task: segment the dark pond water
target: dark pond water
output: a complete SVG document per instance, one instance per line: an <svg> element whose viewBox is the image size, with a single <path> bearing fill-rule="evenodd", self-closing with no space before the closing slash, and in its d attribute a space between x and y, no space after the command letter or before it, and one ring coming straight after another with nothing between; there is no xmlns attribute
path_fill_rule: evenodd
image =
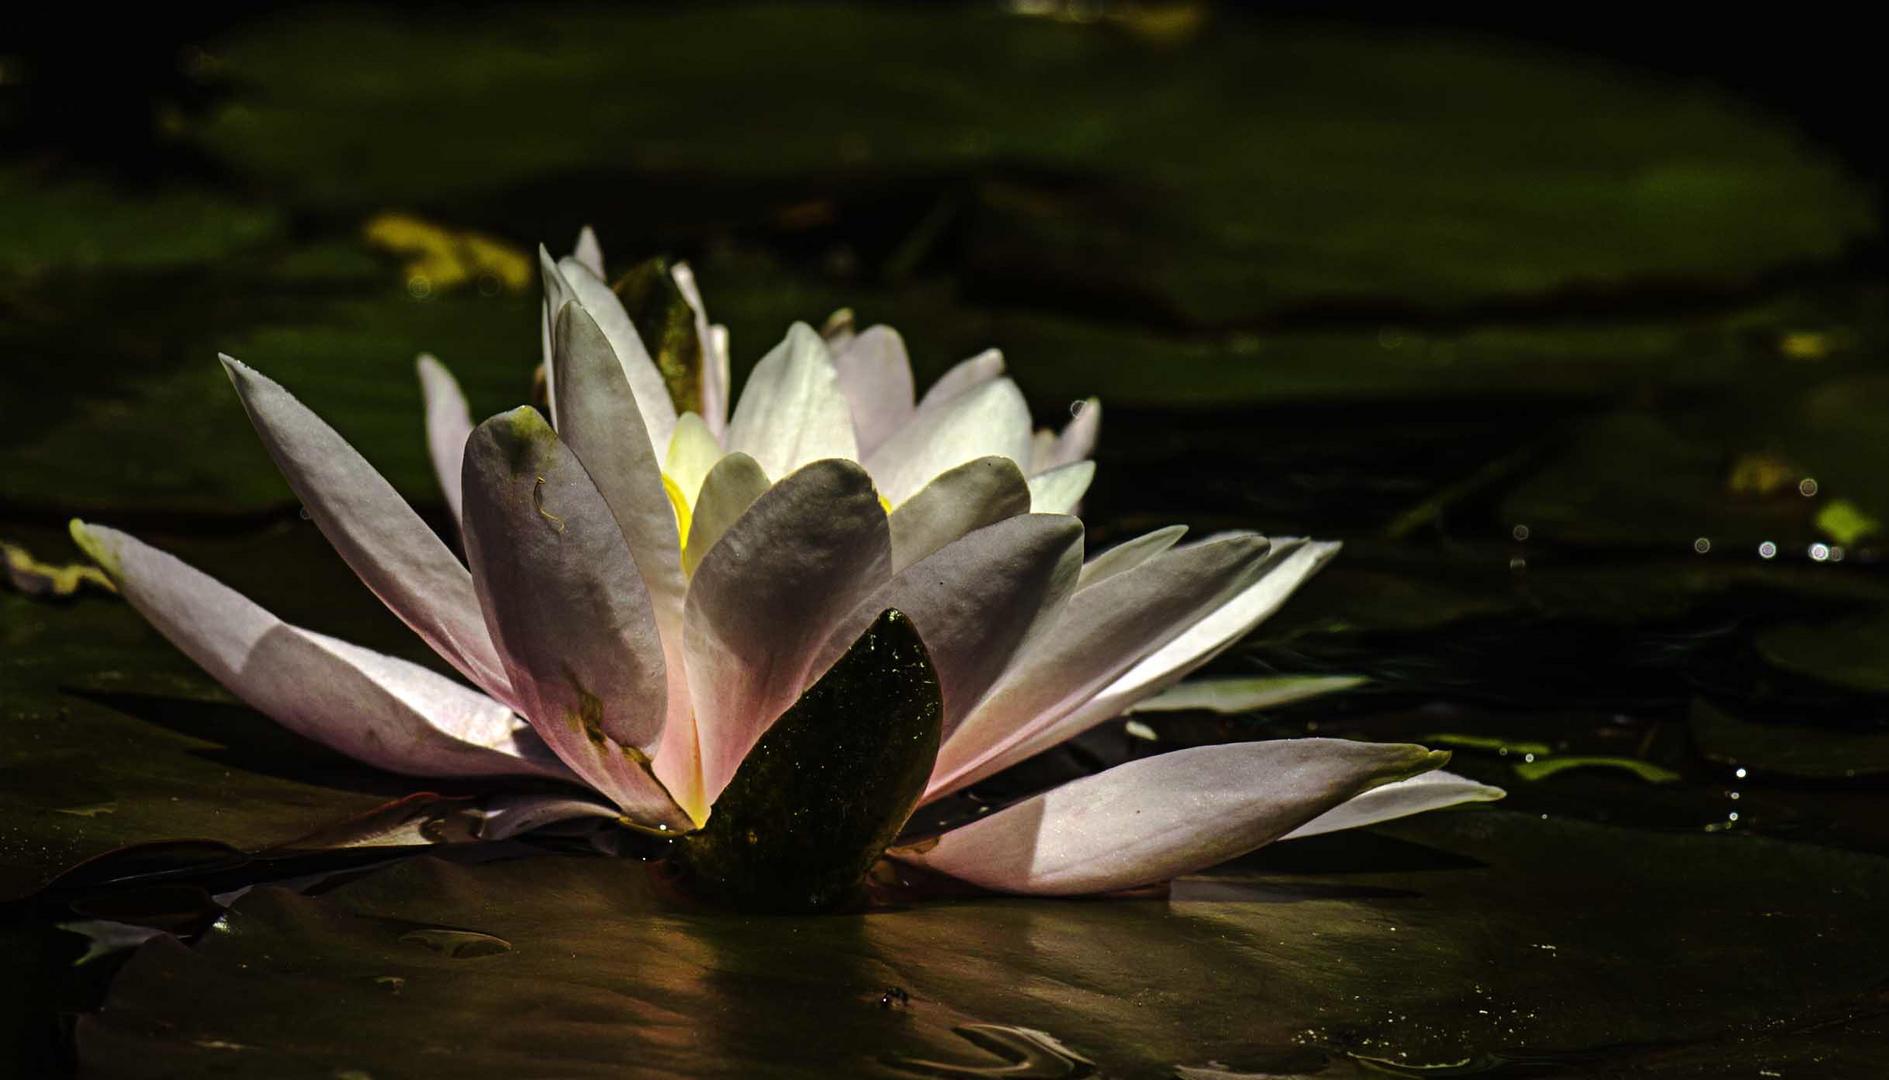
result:
<svg viewBox="0 0 1889 1080"><path fill-rule="evenodd" d="M1432 744L1506 801L1266 849L1159 894L1076 902L957 897L840 916L765 919L677 907L633 860L590 857L548 840L418 859L253 854L415 790L302 742L234 703L112 597L86 585L62 598L26 569L0 597L1 1046L29 1075L322 1077L723 1075L1060 1076L1875 1076L1889 1035L1889 532L1889 390L1876 192L1787 120L1706 85L1487 38L1257 21L1189 5L1082 19L999 9L782 7L623 13L482 8L450 17L306 11L207 29L138 69L142 95L91 136L49 137L46 96L72 80L43 53L0 53L1 126L21 150L0 163L0 539L50 565L77 561L63 523L74 514L138 531L300 623L419 661L423 651L334 558L257 446L214 353L261 364L337 425L442 530L410 363L422 349L448 360L481 414L522 401L537 352L536 294L516 259L594 223L611 252L686 256L735 342L736 379L789 324L846 306L903 331L922 379L997 344L1045 424L1093 393L1107 409L1086 520L1092 549L1173 522L1345 540L1341 557L1211 673L1364 675L1356 690L1255 714L1168 713L1112 725L984 784L943 814L966 813L1129 758L1195 744L1317 733ZM387 250L388 214L415 218L452 239L445 261Z"/></svg>

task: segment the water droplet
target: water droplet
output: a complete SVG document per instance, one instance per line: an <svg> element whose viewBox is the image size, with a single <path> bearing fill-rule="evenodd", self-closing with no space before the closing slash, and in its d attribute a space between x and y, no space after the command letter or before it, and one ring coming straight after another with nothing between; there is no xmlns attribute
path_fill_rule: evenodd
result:
<svg viewBox="0 0 1889 1080"><path fill-rule="evenodd" d="M1693 544L1693 550L1699 554L1706 554L1710 552L1712 544L1709 538L1704 537L1696 538Z"/></svg>
<svg viewBox="0 0 1889 1080"><path fill-rule="evenodd" d="M1520 542L1528 540L1530 533L1529 527L1525 524L1515 524L1510 532L1515 541Z"/></svg>
<svg viewBox="0 0 1889 1080"><path fill-rule="evenodd" d="M1735 769L1735 776L1742 779L1748 776L1747 769L1743 767L1739 767Z"/></svg>
<svg viewBox="0 0 1889 1080"><path fill-rule="evenodd" d="M409 277L406 284L409 295L416 300L427 300L431 295L433 290L431 281L423 275L416 274Z"/></svg>
<svg viewBox="0 0 1889 1080"><path fill-rule="evenodd" d="M1761 543L1758 548L1758 552L1761 558L1768 560L1774 558L1778 549L1775 543L1767 540Z"/></svg>
<svg viewBox="0 0 1889 1080"><path fill-rule="evenodd" d="M1828 545L1821 543L1812 543L1808 549L1809 557L1814 561L1820 562L1829 561L1832 551Z"/></svg>
<svg viewBox="0 0 1889 1080"><path fill-rule="evenodd" d="M1813 478L1807 477L1799 481L1798 490L1801 495L1808 498L1816 495L1819 489L1818 481Z"/></svg>
<svg viewBox="0 0 1889 1080"><path fill-rule="evenodd" d="M513 947L510 942L495 936L478 932L445 928L426 928L408 931L398 939L401 943L416 944L453 959L469 959L509 953Z"/></svg>

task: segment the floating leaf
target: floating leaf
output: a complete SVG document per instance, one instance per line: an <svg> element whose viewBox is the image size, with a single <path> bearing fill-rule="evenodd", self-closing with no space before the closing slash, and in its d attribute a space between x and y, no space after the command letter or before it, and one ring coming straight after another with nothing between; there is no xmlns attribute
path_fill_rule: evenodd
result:
<svg viewBox="0 0 1889 1080"><path fill-rule="evenodd" d="M1782 775L1818 779L1845 779L1889 774L1889 730L1843 731L1797 724L1765 724L1742 719L1703 700L1694 700L1690 713L1690 732L1701 754L1712 760Z"/></svg>

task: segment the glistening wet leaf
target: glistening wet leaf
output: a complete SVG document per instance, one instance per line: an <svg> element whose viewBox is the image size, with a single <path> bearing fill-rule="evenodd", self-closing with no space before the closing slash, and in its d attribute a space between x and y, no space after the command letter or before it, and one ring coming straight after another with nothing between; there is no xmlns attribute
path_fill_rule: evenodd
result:
<svg viewBox="0 0 1889 1080"><path fill-rule="evenodd" d="M475 866L412 861L312 899L269 888L250 893L195 947L152 941L124 968L102 1013L82 1023L80 1050L89 1071L128 1078L200 1072L219 1059L200 1040L238 1042L243 1070L287 1078L319 1076L343 1059L375 1075L422 1075L449 1054L459 1076L831 1076L894 1072L916 1061L958 1065L975 1076L1044 1056L1021 1048L1024 1029L1111 1077L1168 1077L1175 1065L1219 1061L1235 1072L1335 1070L1369 1057L1410 1071L1457 1062L1539 1062L1550 1077L1619 1066L1624 1075L1660 1074L1659 1060L1690 1060L1693 1071L1756 1066L1815 1047L1836 1061L1858 1050L1857 1015L1877 1008L1889 930L1875 915L1889 896L1889 860L1733 834L1664 835L1471 809L1361 834L1279 845L1213 874L1177 882L1170 897L1061 901L985 898L819 917L746 916L678 907L653 890L642 863L548 856ZM404 943L417 919L504 938L513 951L467 962ZM901 1008L882 1005L888 985L908 993ZM979 1041L965 1031L1013 1033Z"/></svg>

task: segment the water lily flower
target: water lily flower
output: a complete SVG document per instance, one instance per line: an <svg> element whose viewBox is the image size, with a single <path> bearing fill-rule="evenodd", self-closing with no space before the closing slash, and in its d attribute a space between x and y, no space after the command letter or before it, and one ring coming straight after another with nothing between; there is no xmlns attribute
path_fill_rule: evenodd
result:
<svg viewBox="0 0 1889 1080"><path fill-rule="evenodd" d="M117 530L74 521L73 535L152 624L239 698L298 733L371 765L415 777L556 780L567 786L506 803L484 823L487 838L570 818L597 817L676 837L677 861L699 885L740 903L815 908L841 901L881 855L997 891L1055 895L1118 890L1167 880L1285 838L1363 825L1501 793L1437 770L1448 755L1414 746L1309 738L1187 749L1129 762L887 852L916 805L947 796L1150 700L1246 635L1337 551L1334 544L1232 531L1187 544L1172 526L1085 559L1082 522L1069 514L1088 486L1099 408L1091 403L1060 434L1040 434L995 352L967 360L918 397L902 341L891 329L795 326L758 364L729 412L727 333L709 323L687 267L646 264L611 287L588 231L571 259L543 260L546 415L523 406L476 425L443 365L421 358L429 447L464 543L464 562L344 438L268 377L227 356L222 361L262 440L315 523L367 586L466 681L285 623L211 577Z"/></svg>

